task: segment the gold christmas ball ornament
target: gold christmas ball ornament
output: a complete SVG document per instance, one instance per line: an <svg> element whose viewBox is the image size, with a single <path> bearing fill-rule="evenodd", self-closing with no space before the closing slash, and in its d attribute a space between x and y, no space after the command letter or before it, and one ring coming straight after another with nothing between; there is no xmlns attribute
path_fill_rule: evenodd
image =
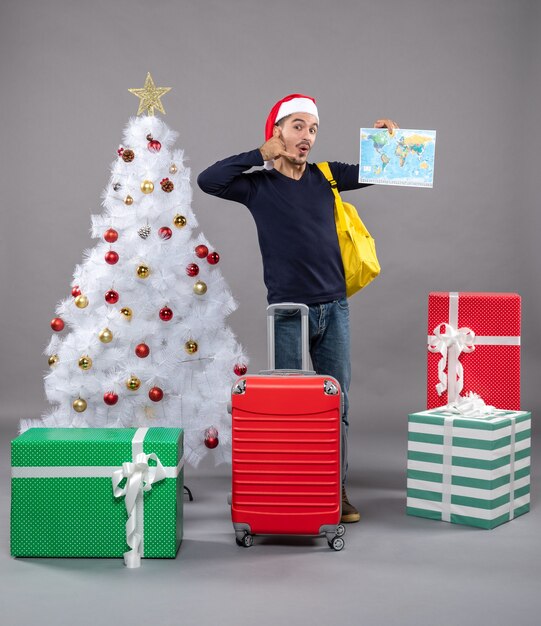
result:
<svg viewBox="0 0 541 626"><path fill-rule="evenodd" d="M85 308L88 306L89 302L88 298L83 294L77 296L74 301L76 306L81 309Z"/></svg>
<svg viewBox="0 0 541 626"><path fill-rule="evenodd" d="M100 341L103 343L110 343L113 339L113 335L112 331L108 328L104 328L104 329L100 331L99 336Z"/></svg>
<svg viewBox="0 0 541 626"><path fill-rule="evenodd" d="M48 359L48 363L51 367L55 365L59 362L59 358L57 354L52 354Z"/></svg>
<svg viewBox="0 0 541 626"><path fill-rule="evenodd" d="M143 194L148 194L152 193L154 189L154 185L152 181L146 180L145 180L141 183L140 187Z"/></svg>
<svg viewBox="0 0 541 626"><path fill-rule="evenodd" d="M184 346L185 351L189 354L194 354L197 352L198 348L198 343L193 340L187 340Z"/></svg>
<svg viewBox="0 0 541 626"><path fill-rule="evenodd" d="M84 399L80 398L77 398L72 404L73 408L76 412L80 413L84 412L87 408L87 403Z"/></svg>
<svg viewBox="0 0 541 626"><path fill-rule="evenodd" d="M81 369L85 371L90 369L92 366L92 359L87 355L82 355L78 361L78 365Z"/></svg>
<svg viewBox="0 0 541 626"><path fill-rule="evenodd" d="M141 384L141 383L140 379L135 376L132 375L126 382L126 387L130 390L134 391L138 390Z"/></svg>
<svg viewBox="0 0 541 626"><path fill-rule="evenodd" d="M124 203L129 206L133 204L134 201L133 198L129 195L128 194L124 200Z"/></svg>
<svg viewBox="0 0 541 626"><path fill-rule="evenodd" d="M123 317L128 320L131 320L133 314L132 310L128 307L124 307L120 309L120 312Z"/></svg>
<svg viewBox="0 0 541 626"><path fill-rule="evenodd" d="M201 281L197 281L193 286L193 290L196 295L204 295L207 291L207 286L205 282Z"/></svg>
<svg viewBox="0 0 541 626"><path fill-rule="evenodd" d="M169 173L174 174L176 174L178 170L178 167L174 163L170 165L169 172Z"/></svg>
<svg viewBox="0 0 541 626"><path fill-rule="evenodd" d="M180 229L185 227L187 223L187 220L185 216L178 214L174 216L173 222L176 227Z"/></svg>
<svg viewBox="0 0 541 626"><path fill-rule="evenodd" d="M144 279L148 278L150 274L150 269L148 265L142 264L137 267L137 268L136 272L138 277Z"/></svg>

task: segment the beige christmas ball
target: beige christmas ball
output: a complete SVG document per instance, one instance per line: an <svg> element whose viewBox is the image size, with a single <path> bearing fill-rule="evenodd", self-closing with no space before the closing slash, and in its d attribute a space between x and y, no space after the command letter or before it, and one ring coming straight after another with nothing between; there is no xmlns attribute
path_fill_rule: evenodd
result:
<svg viewBox="0 0 541 626"><path fill-rule="evenodd" d="M78 308L82 309L87 307L89 303L88 299L85 295L81 294L75 298L75 304Z"/></svg>

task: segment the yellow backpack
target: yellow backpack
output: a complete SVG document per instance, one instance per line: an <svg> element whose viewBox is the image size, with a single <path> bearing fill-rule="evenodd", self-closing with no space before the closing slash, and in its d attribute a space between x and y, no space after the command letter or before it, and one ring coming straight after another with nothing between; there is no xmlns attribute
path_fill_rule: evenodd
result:
<svg viewBox="0 0 541 626"><path fill-rule="evenodd" d="M353 205L342 201L337 188L337 184L332 175L328 162L322 162L317 165L331 185L335 198L334 214L341 254L344 268L347 298L351 296L371 282L380 272L380 265L377 258L374 240L366 228Z"/></svg>

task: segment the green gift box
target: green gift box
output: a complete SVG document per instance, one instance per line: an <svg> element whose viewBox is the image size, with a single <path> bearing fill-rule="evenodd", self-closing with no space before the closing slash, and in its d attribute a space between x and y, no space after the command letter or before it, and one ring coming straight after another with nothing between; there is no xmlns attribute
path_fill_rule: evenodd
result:
<svg viewBox="0 0 541 626"><path fill-rule="evenodd" d="M26 431L12 442L11 556L32 557L124 557L127 567L137 567L141 556L147 558L175 558L182 539L183 525L183 430L178 428L34 428Z"/></svg>
<svg viewBox="0 0 541 626"><path fill-rule="evenodd" d="M409 415L408 432L407 489L407 514L421 517L491 529L529 511L530 503L531 412L495 410L495 414L484 417L463 417L441 407Z"/></svg>

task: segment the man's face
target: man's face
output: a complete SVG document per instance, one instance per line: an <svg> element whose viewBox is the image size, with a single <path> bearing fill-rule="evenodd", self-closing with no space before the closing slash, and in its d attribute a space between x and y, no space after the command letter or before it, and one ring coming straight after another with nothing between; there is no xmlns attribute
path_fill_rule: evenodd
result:
<svg viewBox="0 0 541 626"><path fill-rule="evenodd" d="M280 125L282 140L284 141L286 151L295 155L295 159L288 159L296 164L301 165L305 163L316 139L318 128L317 118L314 115L306 113L293 113Z"/></svg>

